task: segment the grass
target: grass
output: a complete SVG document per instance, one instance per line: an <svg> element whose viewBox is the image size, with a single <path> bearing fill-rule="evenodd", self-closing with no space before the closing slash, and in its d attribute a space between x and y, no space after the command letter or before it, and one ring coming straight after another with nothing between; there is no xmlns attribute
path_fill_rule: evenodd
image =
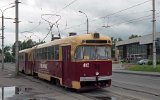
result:
<svg viewBox="0 0 160 100"><path fill-rule="evenodd" d="M127 68L127 70L134 71L140 71L153 72L160 72L160 63L159 66L158 64L156 68L152 68L154 67L151 65L134 65L130 67Z"/></svg>

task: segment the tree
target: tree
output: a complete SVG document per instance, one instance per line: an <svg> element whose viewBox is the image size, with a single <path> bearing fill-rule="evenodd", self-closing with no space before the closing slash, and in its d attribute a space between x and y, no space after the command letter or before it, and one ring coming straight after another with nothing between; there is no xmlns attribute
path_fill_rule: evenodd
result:
<svg viewBox="0 0 160 100"><path fill-rule="evenodd" d="M142 37L137 35L131 34L133 35L129 36L129 39L140 37Z"/></svg>
<svg viewBox="0 0 160 100"><path fill-rule="evenodd" d="M4 61L7 62L11 62L15 59L14 58L10 52L5 52L4 55L5 53L5 57Z"/></svg>
<svg viewBox="0 0 160 100"><path fill-rule="evenodd" d="M4 57L5 55L4 61L6 62L10 61L8 62L13 61L13 57L11 53L11 47L9 46L5 46L4 49ZM0 48L0 53L2 53L2 50Z"/></svg>
<svg viewBox="0 0 160 100"><path fill-rule="evenodd" d="M12 55L15 56L15 42L12 46ZM18 41L19 46L19 48L22 42L20 41Z"/></svg>
<svg viewBox="0 0 160 100"><path fill-rule="evenodd" d="M112 43L111 51L112 57L115 57L115 50L116 42L121 41L122 41L122 38L118 37L120 38L117 38L111 37Z"/></svg>
<svg viewBox="0 0 160 100"><path fill-rule="evenodd" d="M123 41L123 39L122 38L118 38L118 41Z"/></svg>
<svg viewBox="0 0 160 100"><path fill-rule="evenodd" d="M29 40L21 42L20 40L19 43L19 50L28 49L26 48L31 48L36 45L41 44L46 42L44 41L38 42L34 41L31 39L29 39ZM15 42L12 47L12 55L15 56Z"/></svg>
<svg viewBox="0 0 160 100"><path fill-rule="evenodd" d="M5 46L4 48L4 52L9 52L11 48L10 46Z"/></svg>

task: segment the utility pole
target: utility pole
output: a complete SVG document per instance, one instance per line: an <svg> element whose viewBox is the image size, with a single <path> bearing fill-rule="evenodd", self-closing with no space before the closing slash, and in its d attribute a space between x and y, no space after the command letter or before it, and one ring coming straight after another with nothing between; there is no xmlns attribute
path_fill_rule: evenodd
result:
<svg viewBox="0 0 160 100"><path fill-rule="evenodd" d="M4 16L2 11L2 56L1 54L2 58L2 72L4 69Z"/></svg>
<svg viewBox="0 0 160 100"><path fill-rule="evenodd" d="M18 15L19 15L18 11L18 7L19 1L17 0L15 2L16 7L15 8L15 14L16 12L15 17L15 24L16 22L15 29L16 27L15 34L16 32L15 37L15 47L16 51L15 49L15 54L16 58L15 56L16 60L15 58L16 62L15 64L16 72L17 77L19 73L18 74L19 70L19 42L18 44L19 38L18 39L19 35L18 37L19 29L19 22Z"/></svg>
<svg viewBox="0 0 160 100"><path fill-rule="evenodd" d="M153 27L153 34L152 32L153 36L153 68L156 68L156 61L157 63L156 56L156 45L155 44L156 40L155 36L156 38L156 24L155 11L155 0L152 1L153 11L153 24L152 29Z"/></svg>
<svg viewBox="0 0 160 100"><path fill-rule="evenodd" d="M16 6L12 6L10 7L9 7L3 10L0 9L0 10L2 14L2 18L1 16L2 20L2 56L1 54L2 58L2 72L4 68L4 19L13 19L11 18L4 18L4 13L7 9L15 7Z"/></svg>

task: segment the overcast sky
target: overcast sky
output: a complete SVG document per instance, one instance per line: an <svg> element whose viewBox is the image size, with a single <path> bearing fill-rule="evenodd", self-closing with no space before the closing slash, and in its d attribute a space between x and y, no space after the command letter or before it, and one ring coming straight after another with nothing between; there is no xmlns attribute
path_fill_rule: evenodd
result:
<svg viewBox="0 0 160 100"><path fill-rule="evenodd" d="M47 36L46 41L51 41L51 34L47 34L50 28L51 23L52 25L58 20L57 24L62 37L67 37L69 32L75 32L78 34L85 34L87 29L86 20L86 16L82 13L77 12L82 11L88 16L89 22L89 32L98 32L107 35L111 37L119 37L124 40L128 38L131 34L140 35L144 35L152 33L152 0L18 0L22 3L19 4L19 21L20 19L19 28L19 38L21 41L31 39L35 41L42 40ZM5 29L4 31L5 41L4 45L12 45L15 40L15 27L14 20L9 19L5 19L4 22ZM156 0L156 16L157 24L156 22L157 27L156 31L159 32L160 30L160 0ZM14 5L15 0L0 0L0 9L3 10ZM15 8L10 8L4 11L4 16L7 18L15 18ZM52 33L58 35L58 28L55 26L53 26ZM2 23L0 19L0 27ZM50 21L50 24L46 21ZM109 27L103 27L107 25Z"/></svg>

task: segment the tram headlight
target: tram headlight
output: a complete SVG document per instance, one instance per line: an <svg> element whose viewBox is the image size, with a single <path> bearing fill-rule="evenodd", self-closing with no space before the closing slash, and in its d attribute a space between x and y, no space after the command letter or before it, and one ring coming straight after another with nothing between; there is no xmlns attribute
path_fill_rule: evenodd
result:
<svg viewBox="0 0 160 100"><path fill-rule="evenodd" d="M99 74L99 72L94 73L98 76Z"/></svg>

